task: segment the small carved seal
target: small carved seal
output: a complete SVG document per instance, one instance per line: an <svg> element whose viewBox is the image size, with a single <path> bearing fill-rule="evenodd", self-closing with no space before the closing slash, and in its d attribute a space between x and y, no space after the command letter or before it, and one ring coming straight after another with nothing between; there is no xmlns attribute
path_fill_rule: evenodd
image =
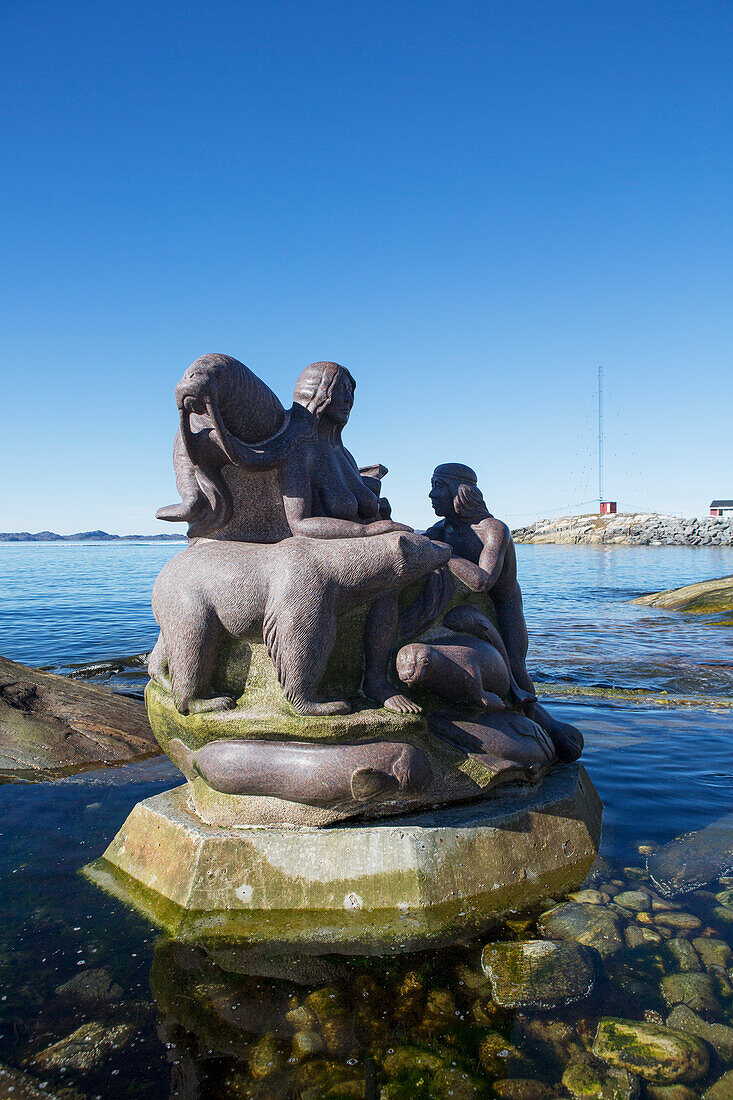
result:
<svg viewBox="0 0 733 1100"><path fill-rule="evenodd" d="M401 681L411 686L418 685L449 701L457 702L469 700L487 711L501 711L506 709L503 699L510 690L510 675L506 664L496 648L486 641L466 635L458 635L438 644L411 643L400 648L396 661L397 672Z"/></svg>

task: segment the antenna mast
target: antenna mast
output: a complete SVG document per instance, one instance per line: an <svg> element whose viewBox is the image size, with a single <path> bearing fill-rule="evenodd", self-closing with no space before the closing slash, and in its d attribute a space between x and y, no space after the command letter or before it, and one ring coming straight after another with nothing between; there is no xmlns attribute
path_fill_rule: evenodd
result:
<svg viewBox="0 0 733 1100"><path fill-rule="evenodd" d="M603 501L603 397L603 367L599 365L598 370L598 482L599 504Z"/></svg>

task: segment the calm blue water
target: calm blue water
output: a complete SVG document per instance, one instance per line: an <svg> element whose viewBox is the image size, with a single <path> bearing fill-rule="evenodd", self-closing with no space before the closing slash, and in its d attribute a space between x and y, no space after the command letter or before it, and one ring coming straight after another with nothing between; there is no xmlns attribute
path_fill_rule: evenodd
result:
<svg viewBox="0 0 733 1100"><path fill-rule="evenodd" d="M171 944L146 922L78 877L79 866L100 855L137 800L181 782L180 774L163 758L44 783L0 786L0 1060L65 1100L175 1097L184 1100L282 1100L341 1096L378 1097L370 1088L371 1058L381 1089L388 1079L384 1051L418 1045L439 1054L460 1079L447 1086L414 1075L394 1079L384 1100L423 1100L492 1095L491 1072L481 1065L478 1050L486 1025L476 1026L474 1004L456 967L477 967L481 944L389 960L325 959L319 976L303 977L303 959L215 959L204 950ZM536 678L554 683L608 684L730 699L733 694L733 629L708 620L632 606L637 594L733 573L733 549L519 547L518 558L531 639L530 666ZM733 710L708 708L703 697L697 707L628 706L596 699L552 704L557 715L582 727L586 740L584 762L605 803L602 852L613 866L606 876L625 881L624 866L643 863L636 849L640 842L662 843L733 811ZM25 663L59 668L147 651L157 635L148 600L156 573L179 546L142 544L0 544L0 653ZM624 985L610 964L591 1001L550 1014L570 1025L590 1029L601 1014L665 1013L656 975L640 997L627 982L649 983L649 958L623 952ZM327 985L348 1043L301 1064L291 1061L288 1009ZM81 1064L34 1062L38 1054L88 1023L118 1036ZM63 984L102 968L116 987L106 1000L63 991ZM712 934L733 944L733 924L720 924L704 891L683 900ZM513 1070L513 1076L535 1076L559 1096L561 1069L536 1057L531 1067ZM527 1015L499 1011L491 1026L509 1041L521 1043ZM436 1022L424 1006L431 989L448 998L449 1016ZM405 1012L400 989L422 983L421 1016ZM723 1070L713 1058L709 1076L694 1086L700 1095ZM713 1019L733 1024L729 997ZM328 1072L344 1086L332 1092L321 1081ZM505 926L494 937L515 935Z"/></svg>
<svg viewBox="0 0 733 1100"><path fill-rule="evenodd" d="M536 680L662 689L672 692L729 692L733 686L733 632L710 626L708 620L635 606L629 601L642 594L733 573L733 548L572 547L519 545L517 551L531 644L528 662ZM151 589L160 567L182 547L169 544L41 543L37 544L0 544L0 653L25 664L60 667L144 652L151 649L158 632L150 608Z"/></svg>

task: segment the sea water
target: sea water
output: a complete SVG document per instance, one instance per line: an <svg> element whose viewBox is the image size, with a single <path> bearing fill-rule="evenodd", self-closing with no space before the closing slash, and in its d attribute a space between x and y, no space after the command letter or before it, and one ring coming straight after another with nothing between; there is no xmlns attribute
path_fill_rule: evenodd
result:
<svg viewBox="0 0 733 1100"><path fill-rule="evenodd" d="M137 915L78 876L79 866L100 855L136 801L180 783L180 775L164 757L47 782L0 787L0 1057L0 1094L65 1097L295 1098L383 1096L386 1100L496 1095L532 1100L568 1094L561 1078L590 1040L602 1015L663 1021L670 1011L661 991L662 975L678 971L669 940L705 938L733 946L733 914L726 879L672 901L688 930L657 929L659 943L633 949L626 944L601 965L593 995L573 1006L544 1012L498 1010L482 982L479 960L483 941L536 937L537 910L502 922L474 943L386 958L311 954L308 943L282 956L171 943ZM517 551L531 641L529 669L546 687L554 714L579 726L587 739L583 760L605 804L602 856L593 885L607 898L622 889L651 888L641 853L733 811L733 630L712 617L663 612L629 602L642 593L733 573L733 549L518 546ZM143 672L117 659L149 651L157 634L148 601L158 569L181 548L170 544L0 544L0 654L22 662L71 672L76 665L112 660L96 678L127 692L143 686ZM713 999L702 1018L733 1026L733 988L725 974L715 973ZM722 1054L710 1047L710 1070L692 1086L701 1095L728 1067ZM622 912L615 914L623 938L639 923Z"/></svg>

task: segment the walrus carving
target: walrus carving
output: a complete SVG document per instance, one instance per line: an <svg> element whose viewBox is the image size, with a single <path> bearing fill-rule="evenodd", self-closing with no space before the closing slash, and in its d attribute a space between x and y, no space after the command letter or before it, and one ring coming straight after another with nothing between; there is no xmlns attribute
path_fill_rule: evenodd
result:
<svg viewBox="0 0 733 1100"><path fill-rule="evenodd" d="M227 355L215 353L202 356L187 369L174 391L180 420L174 444L173 462L181 503L160 508L155 515L161 520L189 523L189 537L203 536L225 525L231 519L233 508L231 493L221 472L226 464L264 470L282 462L296 443L312 432L311 417L299 404L287 412L273 391L242 363Z"/></svg>
<svg viewBox="0 0 733 1100"><path fill-rule="evenodd" d="M323 700L315 694L335 641L337 614L341 609L368 602L388 590L398 589L445 563L451 550L416 533L399 531L358 539L326 539L291 537L274 544L261 544L199 540L165 564L154 585L152 607L162 633L148 662L150 677L170 688L178 711L224 709L235 704L229 695L209 697L217 649L223 635L239 638L256 636L260 629L286 699L298 713L312 715L347 713L352 707L346 700Z"/></svg>
<svg viewBox="0 0 733 1100"><path fill-rule="evenodd" d="M427 756L411 744L377 741L328 745L306 742L224 739L215 740L193 752L178 739L172 739L169 748L169 756L189 780L199 775L213 789L226 794L275 797L303 804L330 807L354 802L367 803L376 798L415 794L423 790L433 777Z"/></svg>

